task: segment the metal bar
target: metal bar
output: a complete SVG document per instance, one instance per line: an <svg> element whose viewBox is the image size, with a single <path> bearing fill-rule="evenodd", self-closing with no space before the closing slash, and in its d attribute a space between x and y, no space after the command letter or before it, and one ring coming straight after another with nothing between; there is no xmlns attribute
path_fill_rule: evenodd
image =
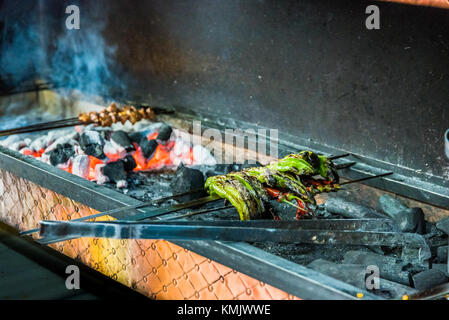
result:
<svg viewBox="0 0 449 320"><path fill-rule="evenodd" d="M181 193L170 196L160 198L137 204L113 209L103 212L98 213L71 220L72 221L83 221L101 217L104 216L111 216L118 213L135 209L143 208L154 204L160 202L178 197L195 193L205 190L202 188L196 189ZM18 233L22 236L34 233L39 231L39 228L32 229L28 230Z"/></svg>
<svg viewBox="0 0 449 320"><path fill-rule="evenodd" d="M343 169L348 168L356 164L356 162L347 162L349 163L339 164L334 167L338 170L339 170Z"/></svg>
<svg viewBox="0 0 449 320"><path fill-rule="evenodd" d="M164 221L180 219L189 217L201 214L203 214L218 211L233 208L235 208L231 205L227 205L229 206L224 206L220 207L205 209L188 213L186 214L180 215L173 217L165 219L164 220Z"/></svg>
<svg viewBox="0 0 449 320"><path fill-rule="evenodd" d="M83 123L78 120L73 120L75 121L69 120L71 121L61 121L57 123L47 125L46 123L41 124L40 126L36 125L29 126L20 128L11 129L0 131L0 137L5 136L17 134L28 133L41 131L62 128L81 124Z"/></svg>
<svg viewBox="0 0 449 320"><path fill-rule="evenodd" d="M258 242L272 242L303 243L320 245L327 244L374 245L396 247L406 246L419 249L421 259L428 259L431 255L430 249L422 236L410 233L371 231L325 230L319 230L307 229L300 223L291 222L287 224L282 224L275 221L270 221L270 227L263 226L261 227L252 221L224 222L214 222L204 221L200 223L186 223L182 221L168 223L134 222L120 221L98 222L41 221L41 244L47 244L59 242L62 237L78 238L87 237L126 239L153 239L176 240L204 240Z"/></svg>
<svg viewBox="0 0 449 320"><path fill-rule="evenodd" d="M372 179L377 178L383 177L386 176L394 174L392 173L394 172L389 172L387 173L381 174L373 176L371 176L359 179L347 181L342 183L340 183L340 185L344 185L354 183L356 183Z"/></svg>
<svg viewBox="0 0 449 320"><path fill-rule="evenodd" d="M346 153L344 154L332 156L326 157L330 160L333 160L341 158L350 156L352 154L350 153Z"/></svg>

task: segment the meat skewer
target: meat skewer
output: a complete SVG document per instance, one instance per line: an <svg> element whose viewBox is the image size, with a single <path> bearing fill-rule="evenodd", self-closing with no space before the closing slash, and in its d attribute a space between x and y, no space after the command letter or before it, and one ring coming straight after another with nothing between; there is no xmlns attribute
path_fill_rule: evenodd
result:
<svg viewBox="0 0 449 320"><path fill-rule="evenodd" d="M152 120L155 118L155 113L151 107L143 107L137 108L133 106L125 106L121 108L112 103L110 106L98 112L81 113L78 117L36 124L23 127L4 130L0 131L0 137L16 134L28 133L40 131L60 128L79 125L95 124L101 126L110 126L114 123L120 122L124 125L126 121L130 121L133 124L143 119Z"/></svg>

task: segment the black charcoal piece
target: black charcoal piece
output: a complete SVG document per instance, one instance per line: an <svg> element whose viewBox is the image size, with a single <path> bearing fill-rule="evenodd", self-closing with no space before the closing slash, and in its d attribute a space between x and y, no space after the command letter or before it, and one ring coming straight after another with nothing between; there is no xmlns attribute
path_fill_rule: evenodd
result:
<svg viewBox="0 0 449 320"><path fill-rule="evenodd" d="M140 142L144 137L140 132L131 132L127 134L131 142L139 144Z"/></svg>
<svg viewBox="0 0 449 320"><path fill-rule="evenodd" d="M421 208L411 208L399 212L394 216L393 221L398 225L399 229L403 232L415 232L421 234L425 233L426 225L424 218L424 214Z"/></svg>
<svg viewBox="0 0 449 320"><path fill-rule="evenodd" d="M407 210L409 208L408 207L404 205L398 200L386 194L379 198L379 202L382 209L385 213L393 219L400 213Z"/></svg>
<svg viewBox="0 0 449 320"><path fill-rule="evenodd" d="M440 264L434 264L432 265L432 269L435 269L440 271L446 275L447 278L449 276L449 272L448 265L447 263L442 263Z"/></svg>
<svg viewBox="0 0 449 320"><path fill-rule="evenodd" d="M173 130L171 126L164 124L158 129L158 133L157 140L164 141L165 141L169 140Z"/></svg>
<svg viewBox="0 0 449 320"><path fill-rule="evenodd" d="M405 285L410 286L409 273L402 271L402 264L397 263L395 258L382 255L366 251L358 250L352 250L345 253L344 258L344 264L358 264L368 266L372 265L378 267L380 272L380 276L385 279L400 283Z"/></svg>
<svg viewBox="0 0 449 320"><path fill-rule="evenodd" d="M135 159L130 155L128 155L124 158L120 160L124 163L124 170L127 172L129 172L133 170L137 165Z"/></svg>
<svg viewBox="0 0 449 320"><path fill-rule="evenodd" d="M111 136L111 140L115 143L121 146L126 149L127 152L134 150L134 146L133 146L131 141L126 132L121 130L117 130L119 131L114 131Z"/></svg>
<svg viewBox="0 0 449 320"><path fill-rule="evenodd" d="M412 278L413 282L415 288L419 290L425 290L430 289L439 285L444 284L448 282L448 279L444 273L439 270L435 269L431 269L419 273L414 275Z"/></svg>
<svg viewBox="0 0 449 320"><path fill-rule="evenodd" d="M143 138L139 144L142 150L143 154L145 158L150 159L153 157L154 153L155 152L158 145L157 141L155 140L149 140L145 138Z"/></svg>
<svg viewBox="0 0 449 320"><path fill-rule="evenodd" d="M447 263L448 261L448 246L439 246L437 250L437 257L439 262L442 263Z"/></svg>
<svg viewBox="0 0 449 320"><path fill-rule="evenodd" d="M74 147L70 144L68 143L64 143L66 144L58 144L55 149L54 149L49 153L50 163L54 166L58 165L59 164L67 162L75 153Z"/></svg>
<svg viewBox="0 0 449 320"><path fill-rule="evenodd" d="M115 182L122 180L126 180L126 175L124 162L120 160L118 161L109 163L104 166L103 171L104 175L108 177L110 181Z"/></svg>
<svg viewBox="0 0 449 320"><path fill-rule="evenodd" d="M97 131L104 140L110 140L110 138L113 132L111 128L109 127L95 127L94 130Z"/></svg>
<svg viewBox="0 0 449 320"><path fill-rule="evenodd" d="M356 219L365 218L385 218L382 214L371 208L367 207L336 197L337 198L331 198L326 201L325 205L325 209L329 212L350 218L358 218Z"/></svg>
<svg viewBox="0 0 449 320"><path fill-rule="evenodd" d="M317 259L310 263L307 267L337 279L361 289L365 289L366 287L365 277L367 275L365 266L361 265L338 264L333 262L322 259Z"/></svg>
<svg viewBox="0 0 449 320"><path fill-rule="evenodd" d="M103 153L103 149L105 142L99 132L90 130L82 133L79 140L80 146L86 155L90 155L99 159L103 159L107 156Z"/></svg>
<svg viewBox="0 0 449 320"><path fill-rule="evenodd" d="M196 169L189 168L181 165L176 172L176 176L172 183L173 193L175 194L179 193L183 193L191 190L203 188L204 184L204 177L201 171ZM197 193L178 198L180 202L181 201L188 201L199 197L204 195L204 191L202 191Z"/></svg>
<svg viewBox="0 0 449 320"><path fill-rule="evenodd" d="M449 217L442 219L441 220L437 222L436 227L440 230L447 234L449 234Z"/></svg>

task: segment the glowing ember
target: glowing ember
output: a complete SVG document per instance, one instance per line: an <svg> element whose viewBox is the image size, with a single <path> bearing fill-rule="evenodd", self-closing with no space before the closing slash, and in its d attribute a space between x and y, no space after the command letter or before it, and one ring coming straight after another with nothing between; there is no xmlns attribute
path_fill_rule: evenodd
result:
<svg viewBox="0 0 449 320"><path fill-rule="evenodd" d="M128 154L132 156L136 163L136 167L132 170L136 172L141 171L158 170L167 167L177 167L182 162L188 166L194 163L193 147L189 146L188 152L184 152L175 155L173 151L177 143L184 143L174 140L165 141L165 144L159 143L151 158L145 158L141 147L137 143L133 143L136 150L128 153L105 153L107 158L105 160L101 160L95 157L89 155L89 173L88 180L97 181L96 170L97 165L103 165L112 162L118 161ZM25 155L40 158L45 153L45 149L34 151L26 148L21 151ZM71 161L67 167L59 166L57 167L72 174L73 165ZM147 140L153 140L157 138L159 132L155 131L147 135ZM83 133L83 128L79 126L74 129L79 133Z"/></svg>

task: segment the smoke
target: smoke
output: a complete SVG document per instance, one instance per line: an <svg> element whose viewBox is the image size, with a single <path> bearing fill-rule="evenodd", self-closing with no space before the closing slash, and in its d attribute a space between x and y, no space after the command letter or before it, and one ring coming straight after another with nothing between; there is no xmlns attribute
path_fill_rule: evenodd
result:
<svg viewBox="0 0 449 320"><path fill-rule="evenodd" d="M116 92L121 92L124 88L123 81L115 74L123 74L117 65L115 56L117 50L117 46L105 42L104 35L106 31L108 16L107 12L93 1L89 2L85 1L73 1L69 4L79 5L80 11L80 29L67 30L65 22L68 16L65 12L66 4L54 1L47 1L7 0L0 13L0 20L3 25L0 42L0 75L5 83L5 78L9 85L17 86L29 79L38 77L51 82L62 88L71 89L76 89L85 93L99 94L104 96Z"/></svg>
<svg viewBox="0 0 449 320"><path fill-rule="evenodd" d="M29 15L26 13L35 11L36 2L25 1L19 5L15 2L8 1L1 7L0 16L0 75L3 81L9 85L14 86L28 79L32 76L40 72L40 66L39 62L43 59L44 53L40 47L38 35L35 28L37 21L36 15Z"/></svg>
<svg viewBox="0 0 449 320"><path fill-rule="evenodd" d="M111 90L116 91L123 88L123 82L111 70L114 64L117 46L106 44L103 36L106 26L104 19L91 19L87 13L81 17L82 25L79 30L67 30L58 37L55 43L56 50L52 57L50 62L51 70L50 79L54 82L62 85L67 88L76 89L86 92L93 93L105 93ZM106 13L102 11L102 15L96 17L104 17Z"/></svg>

